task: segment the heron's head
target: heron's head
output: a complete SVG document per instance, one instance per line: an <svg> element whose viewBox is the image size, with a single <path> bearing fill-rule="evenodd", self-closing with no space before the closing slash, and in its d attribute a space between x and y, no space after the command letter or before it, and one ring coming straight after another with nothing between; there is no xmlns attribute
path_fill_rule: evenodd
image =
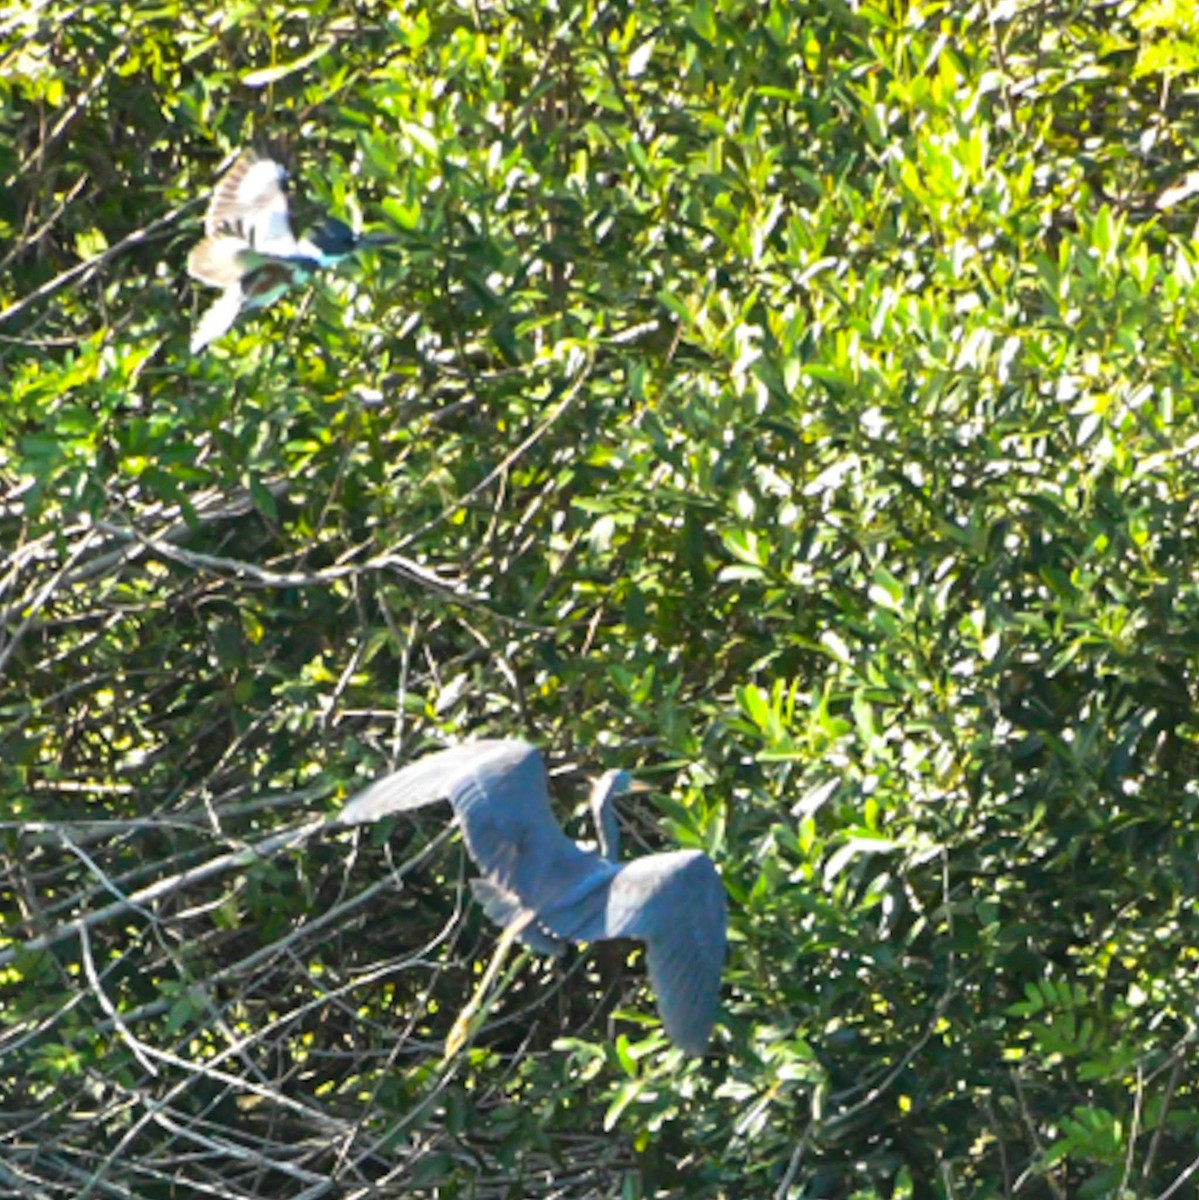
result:
<svg viewBox="0 0 1199 1200"><path fill-rule="evenodd" d="M612 769L604 772L591 783L591 791L593 808L597 803L597 797L603 799L624 794L629 791L634 782L632 776L625 769Z"/></svg>
<svg viewBox="0 0 1199 1200"><path fill-rule="evenodd" d="M591 783L590 804L593 812L598 813L615 797L631 793L645 793L653 790L651 785L635 778L625 769L610 769L599 776Z"/></svg>

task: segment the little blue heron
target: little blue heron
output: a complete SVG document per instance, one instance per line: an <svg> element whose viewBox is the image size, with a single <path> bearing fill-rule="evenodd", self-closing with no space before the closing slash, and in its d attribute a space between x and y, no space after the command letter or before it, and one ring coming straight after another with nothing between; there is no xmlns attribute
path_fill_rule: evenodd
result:
<svg viewBox="0 0 1199 1200"><path fill-rule="evenodd" d="M435 752L372 784L349 801L338 818L345 825L365 823L442 800L450 801L461 825L468 850L483 874L471 887L488 917L504 929L502 950L515 938L541 954L560 954L565 942L588 942L629 936L645 942L649 973L667 1033L684 1052L697 1056L705 1051L717 1010L720 980L726 949L726 903L724 886L709 856L695 849L652 854L624 863L617 862L619 831L612 805L613 797L638 787L624 770L607 771L593 786L590 802L601 851L588 850L565 835L551 811L546 767L538 749L522 740L482 740ZM447 1054L464 1040L467 1018L478 1005L472 1000L447 1044ZM502 958L496 957L476 996L489 986Z"/></svg>

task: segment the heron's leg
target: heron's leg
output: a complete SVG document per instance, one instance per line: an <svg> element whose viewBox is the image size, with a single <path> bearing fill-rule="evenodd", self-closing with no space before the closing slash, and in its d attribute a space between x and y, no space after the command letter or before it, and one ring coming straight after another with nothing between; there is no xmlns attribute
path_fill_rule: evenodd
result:
<svg viewBox="0 0 1199 1200"><path fill-rule="evenodd" d="M528 912L506 927L501 935L490 963L470 1000L460 1013L447 1037L443 1061L447 1061L463 1048L486 1018L495 1003L511 983L513 977L531 954L526 948L505 975L501 985L492 992L492 987L516 939L532 920L535 914Z"/></svg>

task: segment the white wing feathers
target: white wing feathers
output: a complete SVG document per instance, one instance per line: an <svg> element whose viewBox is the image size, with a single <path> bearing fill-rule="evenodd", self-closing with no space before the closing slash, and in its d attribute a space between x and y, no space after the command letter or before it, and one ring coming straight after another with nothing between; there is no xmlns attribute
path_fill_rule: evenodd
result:
<svg viewBox="0 0 1199 1200"><path fill-rule="evenodd" d="M205 232L211 238L227 235L238 237L261 254L289 256L295 253L296 244L290 225L288 203L284 185L286 174L279 164L268 158L261 158L252 150L245 150L216 186L205 219Z"/></svg>
<svg viewBox="0 0 1199 1200"><path fill-rule="evenodd" d="M194 278L212 287L226 288L240 280L242 275L242 256L247 250L247 244L241 237L228 234L220 234L204 238L192 248L188 258L188 272Z"/></svg>
<svg viewBox="0 0 1199 1200"><path fill-rule="evenodd" d="M206 310L196 327L191 338L190 347L192 354L197 353L232 327L241 310L242 300L242 292L239 284L235 283L226 289L218 299Z"/></svg>

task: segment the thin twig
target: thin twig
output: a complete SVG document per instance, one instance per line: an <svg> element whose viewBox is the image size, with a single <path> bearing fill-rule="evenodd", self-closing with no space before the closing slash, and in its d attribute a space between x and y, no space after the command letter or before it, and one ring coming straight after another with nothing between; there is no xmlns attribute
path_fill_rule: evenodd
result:
<svg viewBox="0 0 1199 1200"><path fill-rule="evenodd" d="M229 871L268 857L302 842L327 823L323 816L308 821L297 827L274 834L259 842L222 855L204 864L158 881L102 908L63 925L45 934L0 952L0 968L14 961L19 955L39 952L79 934L82 929L94 927L123 914L154 902L173 893L219 876Z"/></svg>
<svg viewBox="0 0 1199 1200"><path fill-rule="evenodd" d="M74 547L68 560L51 577L38 592L33 601L28 607L24 618L13 633L6 646L0 652L0 675L3 674L9 660L30 628L41 609L46 604L69 570L97 540L97 534L92 530Z"/></svg>
<svg viewBox="0 0 1199 1200"><path fill-rule="evenodd" d="M402 539L398 548L402 549L415 541L463 508L509 469L525 452L539 441L561 418L573 403L591 373L594 363L594 355L589 352L585 365L547 418L476 485L416 530Z"/></svg>
<svg viewBox="0 0 1199 1200"><path fill-rule="evenodd" d="M177 207L162 217L128 235L118 243L95 256L61 273L21 299L0 312L0 326L41 300L46 298L79 278L88 278L121 253L145 241L162 229L172 224L184 213L202 202L206 198L198 197Z"/></svg>
<svg viewBox="0 0 1199 1200"><path fill-rule="evenodd" d="M90 936L86 927L81 925L79 932L84 970L93 993L104 1012L108 1015L118 1035L147 1073L151 1076L157 1078L159 1073L157 1068L147 1055L141 1043L131 1033L105 992L96 969L91 949Z"/></svg>

